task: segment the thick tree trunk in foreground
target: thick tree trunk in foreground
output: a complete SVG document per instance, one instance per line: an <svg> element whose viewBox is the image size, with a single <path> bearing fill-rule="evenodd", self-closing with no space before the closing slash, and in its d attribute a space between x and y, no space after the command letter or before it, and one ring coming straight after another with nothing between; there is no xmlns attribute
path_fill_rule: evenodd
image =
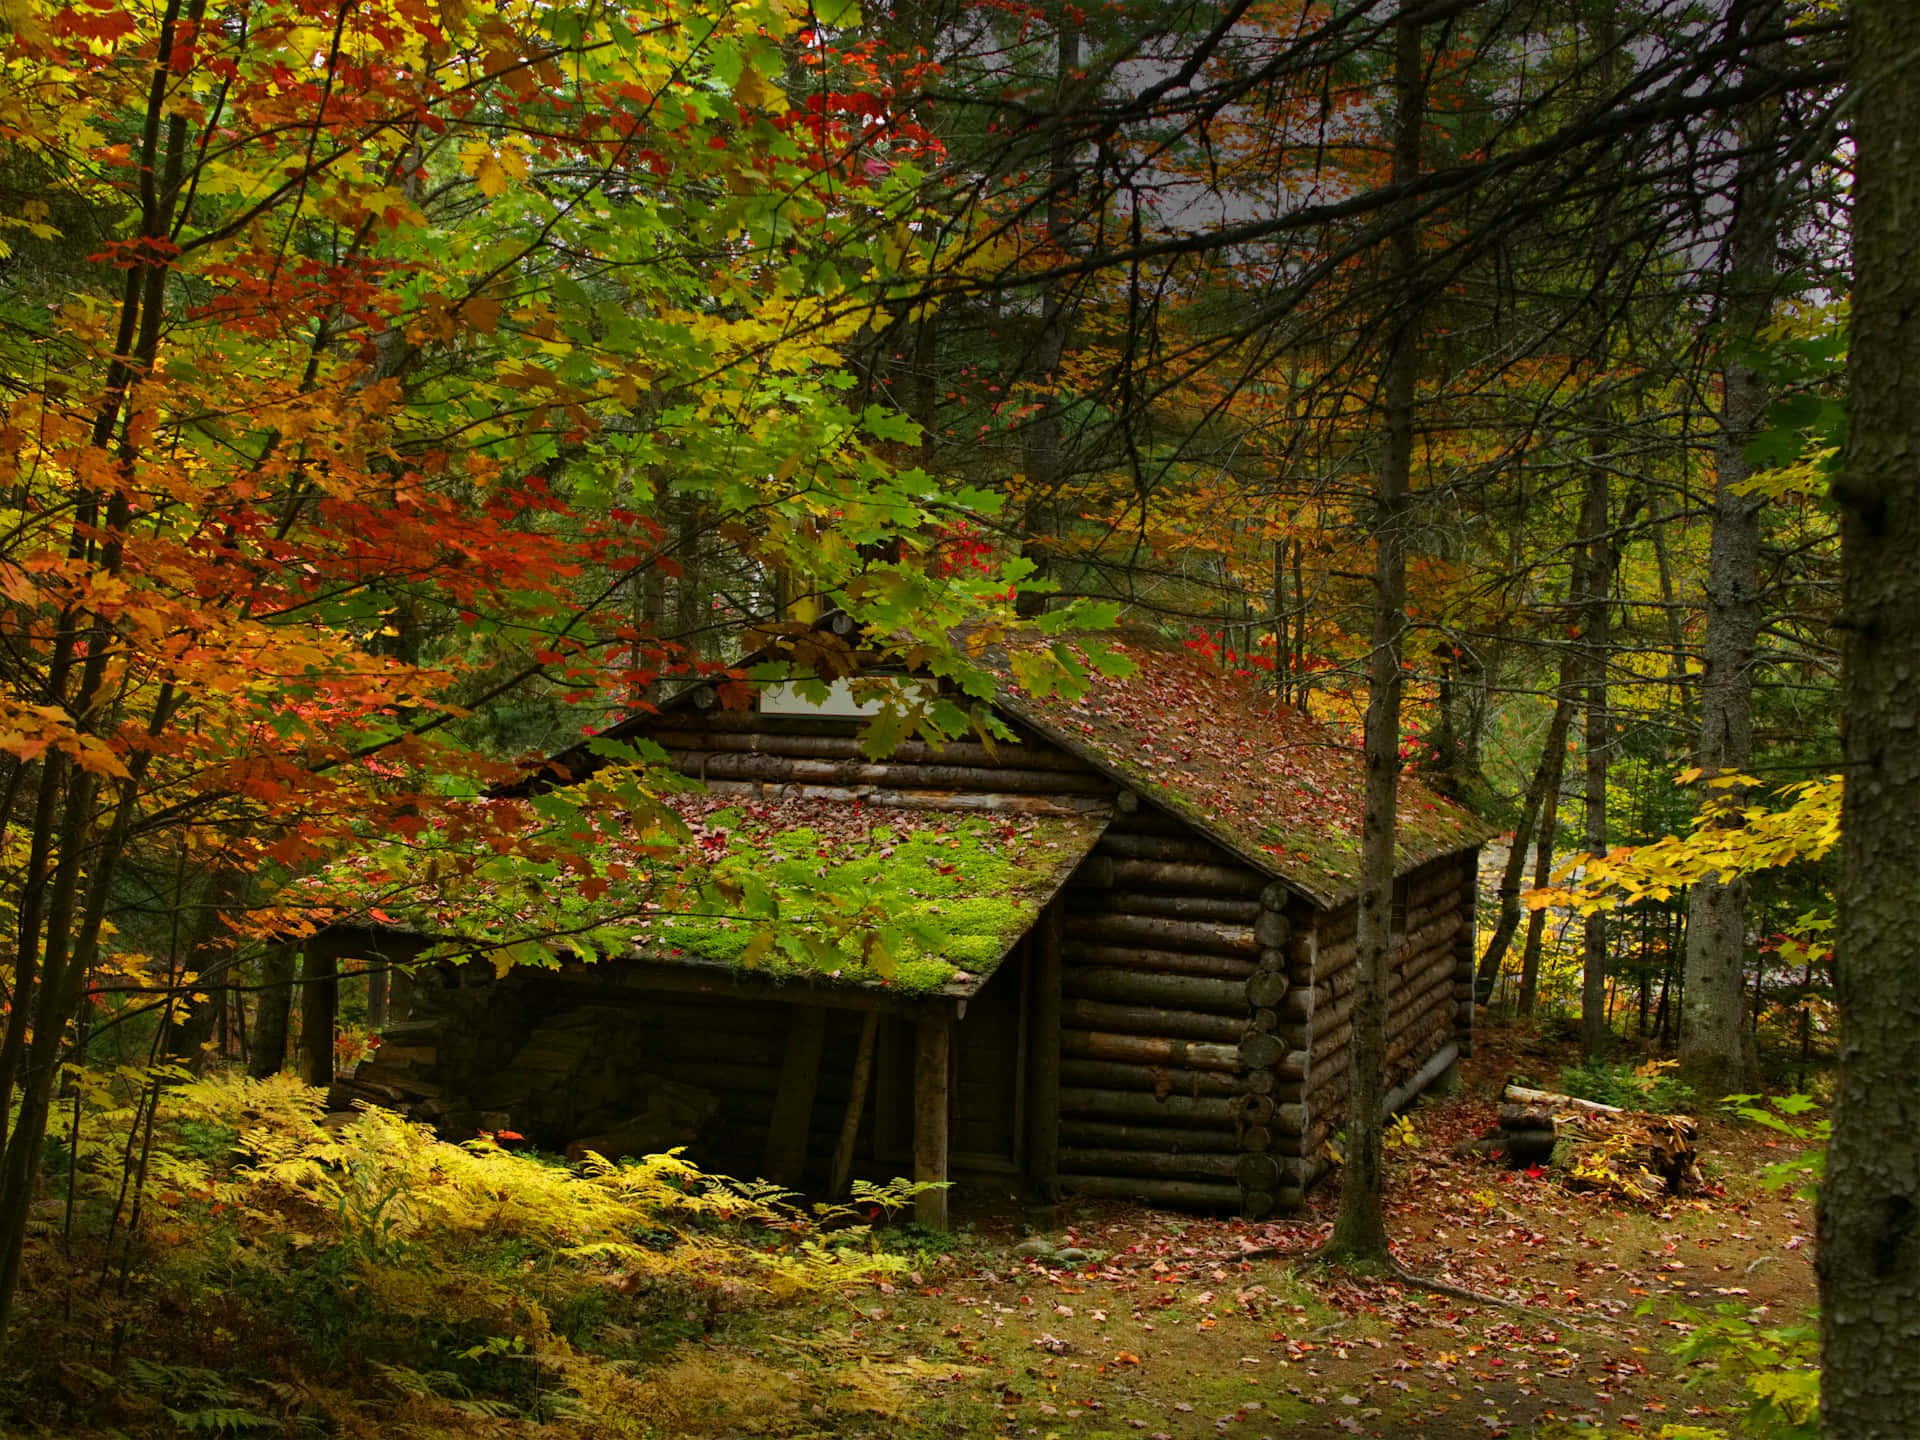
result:
<svg viewBox="0 0 1920 1440"><path fill-rule="evenodd" d="M1907 0L1857 0L1851 9L1856 159L1850 454L1834 495L1842 510L1847 645L1843 686L1847 769L1835 968L1841 1019L1838 1083L1827 1175L1820 1200L1819 1267L1824 1365L1822 1409L1828 1440L1891 1440L1912 1435L1920 1400L1920 935L1914 911L1920 892L1920 608L1920 232L1920 91L1909 75L1920 46L1920 11Z"/></svg>
<svg viewBox="0 0 1920 1440"><path fill-rule="evenodd" d="M1737 176L1728 252L1727 357L1724 367L1724 399L1718 439L1707 579L1698 763L1704 787L1718 776L1742 774L1751 763L1753 668L1761 621L1759 582L1761 498L1739 493L1750 472L1745 449L1765 423L1768 389L1743 352L1768 320L1775 283L1775 233L1780 222L1776 178L1777 102L1766 101L1746 129L1747 154ZM1749 887L1744 875L1723 881L1717 875L1700 878L1690 890L1680 1057L1684 1074L1697 1088L1710 1095L1752 1089L1758 1082L1757 1057L1745 1003L1746 911ZM1748 798L1745 786L1703 788L1701 802L1721 825L1738 825ZM1747 28L1772 28L1778 5L1763 2L1746 12Z"/></svg>
<svg viewBox="0 0 1920 1440"><path fill-rule="evenodd" d="M1390 335L1383 384L1386 415L1386 445L1377 486L1374 536L1376 551L1368 701L1364 736L1366 794L1357 931L1358 981L1353 1001L1345 1149L1338 1214L1322 1253L1333 1259L1387 1259L1389 1254L1382 1202L1382 1104L1386 1068L1402 679L1401 648L1406 620L1406 515L1411 478L1419 311L1408 292L1419 260L1416 220L1408 213L1392 239L1391 264L1405 303ZM1394 182L1409 183L1420 169L1420 127L1425 108L1425 78L1419 25L1403 10L1396 27Z"/></svg>

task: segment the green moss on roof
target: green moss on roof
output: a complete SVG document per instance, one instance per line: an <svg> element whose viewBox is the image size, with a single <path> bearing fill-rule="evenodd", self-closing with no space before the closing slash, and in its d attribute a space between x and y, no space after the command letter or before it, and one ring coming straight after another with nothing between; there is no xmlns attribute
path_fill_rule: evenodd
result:
<svg viewBox="0 0 1920 1440"><path fill-rule="evenodd" d="M339 921L360 920L452 942L507 963L550 965L572 957L638 956L656 960L731 964L776 976L922 992L948 987L971 988L993 971L1104 829L1105 819L896 810L818 799L729 800L700 792L668 795L643 819L565 793L565 800L486 802L465 834L435 832L357 855L318 882L318 896Z"/></svg>
<svg viewBox="0 0 1920 1440"><path fill-rule="evenodd" d="M1020 685L1005 647L990 647L980 659L1004 678L999 702L1009 713L1118 778L1247 860L1325 905L1339 902L1355 893L1359 871L1365 782L1363 758L1355 743L1222 671L1191 651L1154 637L1125 632L1097 639L1132 662L1133 674L1115 678L1091 670L1087 691L1077 699L1035 695ZM1480 844L1491 830L1483 821L1408 776L1400 784L1396 871L1404 873L1427 861Z"/></svg>

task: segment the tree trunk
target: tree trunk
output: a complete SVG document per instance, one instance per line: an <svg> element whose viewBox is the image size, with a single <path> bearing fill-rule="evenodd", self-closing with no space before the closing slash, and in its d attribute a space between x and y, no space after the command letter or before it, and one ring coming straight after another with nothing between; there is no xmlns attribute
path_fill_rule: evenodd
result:
<svg viewBox="0 0 1920 1440"><path fill-rule="evenodd" d="M1610 747L1606 669L1609 625L1609 607L1614 548L1608 530L1610 475L1608 455L1595 454L1588 466L1581 529L1588 551L1586 570L1587 586L1580 643L1584 675L1585 825L1584 843L1589 854L1604 855L1607 842L1607 796ZM1607 912L1597 909L1585 918L1582 975L1581 1034L1583 1055L1594 1056L1606 1048L1609 1034L1606 1010L1606 972L1608 956Z"/></svg>
<svg viewBox="0 0 1920 1440"><path fill-rule="evenodd" d="M1498 889L1499 911L1494 929L1479 962L1475 982L1475 1002L1483 1006L1489 1003L1497 985L1501 965L1521 918L1521 884L1530 840L1550 798L1555 803L1564 766L1566 741L1574 706L1567 686L1569 664L1567 653L1563 652L1555 707L1536 770L1515 829Z"/></svg>
<svg viewBox="0 0 1920 1440"><path fill-rule="evenodd" d="M1726 261L1728 289L1723 410L1716 448L1700 689L1701 715L1697 759L1703 788L1717 777L1743 774L1751 764L1753 668L1761 621L1759 570L1761 498L1738 492L1750 474L1745 448L1765 424L1769 389L1744 352L1769 318L1775 283L1776 232L1780 224L1776 147L1778 139L1777 101L1759 105L1742 137L1749 152L1739 163ZM1689 1082L1707 1095L1754 1088L1758 1082L1757 1054L1743 1008L1748 882L1744 875L1723 881L1710 873L1691 887L1679 1059ZM1714 826L1738 826L1749 796L1744 785L1702 789L1702 804ZM1748 28L1771 29L1778 4L1763 0L1744 11Z"/></svg>
<svg viewBox="0 0 1920 1440"><path fill-rule="evenodd" d="M1412 292L1420 255L1417 218L1405 212L1391 240L1390 262L1399 300L1384 368L1385 448L1377 484L1374 527L1375 567L1368 700L1364 731L1366 791L1357 928L1358 984L1354 1003L1345 1150L1338 1212L1322 1253L1329 1258L1386 1260L1389 1252L1382 1202L1383 1123L1380 1111L1387 1051L1402 681L1401 652L1406 622L1406 518L1411 481L1417 371L1419 309ZM1421 170L1420 138L1427 97L1420 28L1408 0L1396 21L1393 182L1409 185Z"/></svg>
<svg viewBox="0 0 1920 1440"><path fill-rule="evenodd" d="M1835 967L1841 1018L1837 1085L1826 1181L1821 1188L1818 1260L1824 1365L1822 1415L1828 1440L1894 1440L1911 1435L1920 1409L1920 1129L1920 929L1912 913L1920 882L1920 745L1916 687L1920 667L1920 357L1920 91L1909 75L1920 46L1920 12L1907 0L1856 0L1851 9L1855 155L1850 451L1832 496L1841 506L1846 650L1843 685L1846 773Z"/></svg>

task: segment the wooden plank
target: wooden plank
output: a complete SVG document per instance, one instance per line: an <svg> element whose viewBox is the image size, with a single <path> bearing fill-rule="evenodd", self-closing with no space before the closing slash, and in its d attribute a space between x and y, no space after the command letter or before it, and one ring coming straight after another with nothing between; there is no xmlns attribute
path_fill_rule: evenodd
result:
<svg viewBox="0 0 1920 1440"><path fill-rule="evenodd" d="M783 1186L798 1187L802 1181L812 1112L817 1087L826 1026L826 1011L817 1005L794 1006L787 1046L771 1114L770 1131L762 1158L765 1177Z"/></svg>
<svg viewBox="0 0 1920 1440"><path fill-rule="evenodd" d="M920 1194L915 1203L915 1220L930 1229L948 1229L948 1193L944 1186L949 1178L949 1111L951 1084L952 1020L945 1012L926 1014L917 1022L914 1073L914 1181L941 1185Z"/></svg>
<svg viewBox="0 0 1920 1440"><path fill-rule="evenodd" d="M869 1087L880 1017L877 1011L869 1011L864 1016L850 1081L848 1101L831 1167L828 1199L838 1198L848 1188L855 1145Z"/></svg>

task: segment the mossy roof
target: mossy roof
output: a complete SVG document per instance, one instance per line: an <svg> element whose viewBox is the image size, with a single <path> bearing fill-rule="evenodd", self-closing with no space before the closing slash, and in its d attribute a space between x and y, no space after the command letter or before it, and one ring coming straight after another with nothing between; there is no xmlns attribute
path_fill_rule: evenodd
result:
<svg viewBox="0 0 1920 1440"><path fill-rule="evenodd" d="M570 959L629 957L669 963L727 965L771 978L964 997L984 984L1103 832L1108 816L1005 815L898 809L812 798L741 798L688 790L660 797L660 811L639 822L619 809L509 800L480 802L457 835L441 829L351 856L315 883L316 897L337 925L368 924L444 942L507 964L552 966Z"/></svg>
<svg viewBox="0 0 1920 1440"><path fill-rule="evenodd" d="M1365 785L1364 759L1355 741L1283 704L1182 646L1134 631L1099 635L1098 641L1133 662L1133 673L1118 679L1093 671L1085 694L1074 700L1032 693L1017 681L1006 645L989 645L977 658L1002 678L997 703L1005 712L1164 808L1250 864L1294 887L1321 907L1341 904L1358 892ZM1396 873L1481 845L1494 828L1410 776L1400 778Z"/></svg>

